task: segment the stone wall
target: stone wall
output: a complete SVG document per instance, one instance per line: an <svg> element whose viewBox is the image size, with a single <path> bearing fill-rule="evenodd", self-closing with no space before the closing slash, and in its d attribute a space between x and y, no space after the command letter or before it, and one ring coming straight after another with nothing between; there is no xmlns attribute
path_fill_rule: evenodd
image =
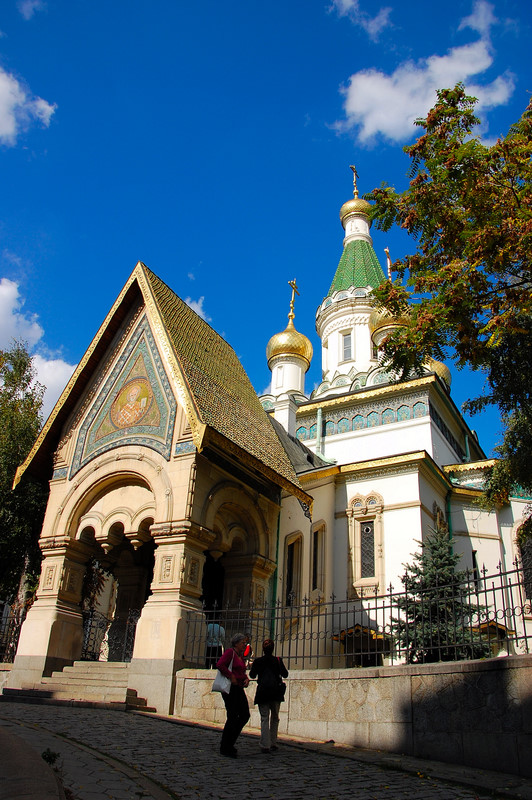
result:
<svg viewBox="0 0 532 800"><path fill-rule="evenodd" d="M474 661L361 669L292 671L287 682L286 702L281 705L280 733L305 737L316 740L331 740L355 746L381 750L532 777L532 655ZM210 692L214 671L188 669L177 672L175 715L185 719L222 723L226 717L221 695ZM250 725L256 728L260 726L257 709L253 709ZM255 686L253 682L247 691L252 708Z"/></svg>

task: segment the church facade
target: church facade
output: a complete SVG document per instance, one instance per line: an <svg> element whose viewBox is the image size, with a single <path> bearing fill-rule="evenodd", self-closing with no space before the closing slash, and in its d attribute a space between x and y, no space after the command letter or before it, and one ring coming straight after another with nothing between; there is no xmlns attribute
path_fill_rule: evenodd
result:
<svg viewBox="0 0 532 800"><path fill-rule="evenodd" d="M233 349L143 264L137 264L53 410L16 480L26 473L50 482L50 495L40 541L44 561L36 600L24 623L9 683L13 687L37 685L41 678L87 655L88 620L101 613L111 630L126 631L134 619L135 636L129 652L104 649L103 633L88 657L130 660L130 680L163 714L171 708L175 671L185 664L188 615L213 612L222 605L266 605L274 599L288 606L307 598L319 605L332 595L360 599L384 592L399 580L418 543L444 520L465 567L510 565L517 552L516 535L521 521L522 500L490 513L477 507L483 472L490 463L450 397L450 370L431 360L424 375L397 384L379 362L379 344L398 321L375 312L370 293L385 277L374 251L369 229L368 204L357 196L342 206L341 219L345 232L343 252L329 292L317 310L316 325L322 344L322 383L308 396L303 382L312 357L312 344L294 327L294 283L287 329L271 338L266 354L273 378L270 393L258 399Z"/></svg>

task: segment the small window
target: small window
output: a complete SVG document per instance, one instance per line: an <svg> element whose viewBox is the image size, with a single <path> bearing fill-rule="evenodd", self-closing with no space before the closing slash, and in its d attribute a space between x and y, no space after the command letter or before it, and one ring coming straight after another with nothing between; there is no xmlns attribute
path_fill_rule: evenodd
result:
<svg viewBox="0 0 532 800"><path fill-rule="evenodd" d="M295 606L299 601L301 573L301 536L287 543L286 549L285 566L285 606Z"/></svg>
<svg viewBox="0 0 532 800"><path fill-rule="evenodd" d="M325 588L324 564L325 530L323 526L313 530L312 536L312 562L311 591L318 590L323 592Z"/></svg>
<svg viewBox="0 0 532 800"><path fill-rule="evenodd" d="M349 333L342 334L342 361L348 361L352 359L352 339L350 331Z"/></svg>
<svg viewBox="0 0 532 800"><path fill-rule="evenodd" d="M374 520L362 521L360 524L360 537L361 559L360 566L361 578L365 578L374 577L375 573L375 549Z"/></svg>

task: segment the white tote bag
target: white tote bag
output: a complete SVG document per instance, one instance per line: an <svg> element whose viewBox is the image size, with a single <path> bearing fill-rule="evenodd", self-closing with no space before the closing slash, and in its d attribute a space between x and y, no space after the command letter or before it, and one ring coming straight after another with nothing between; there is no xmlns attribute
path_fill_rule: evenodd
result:
<svg viewBox="0 0 532 800"><path fill-rule="evenodd" d="M229 694L231 686L231 680L220 672L218 669L216 676L213 682L211 692L220 692L224 694ZM233 672L232 671L234 655L229 666L229 671Z"/></svg>

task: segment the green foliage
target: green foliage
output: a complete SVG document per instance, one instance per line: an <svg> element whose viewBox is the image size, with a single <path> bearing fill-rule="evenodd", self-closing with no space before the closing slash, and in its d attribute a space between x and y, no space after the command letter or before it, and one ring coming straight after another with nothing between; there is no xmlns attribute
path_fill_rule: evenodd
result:
<svg viewBox="0 0 532 800"><path fill-rule="evenodd" d="M425 118L415 123L424 130L418 141L404 150L412 160L410 187L401 194L384 185L367 196L375 202L373 218L382 230L398 224L417 240L417 251L394 263L398 279L383 284L374 292L378 303L395 314L407 317L407 325L389 338L384 347L385 361L403 377L419 371L430 355L441 358L452 352L459 368L466 365L483 371L487 378L485 394L469 400L465 409L474 412L495 403L505 415L506 435L498 454L508 463L494 469L488 495L492 500L504 500L512 491L511 481L532 492L532 471L524 469L530 449L530 437L525 428L532 428L532 402L529 369L532 353L532 102L506 135L487 147L474 134L479 121L474 114L475 98L467 97L460 83L453 89L439 90L437 103Z"/></svg>
<svg viewBox="0 0 532 800"><path fill-rule="evenodd" d="M25 460L41 428L41 411L44 388L36 382L32 359L23 343L15 342L10 350L0 351L0 551L2 555L0 570L0 597L9 598L16 594L21 577L25 573L30 583L39 571L40 555L37 543L47 498L47 489L24 477L14 491L12 486L17 468Z"/></svg>
<svg viewBox="0 0 532 800"><path fill-rule="evenodd" d="M99 597L105 589L107 576L112 575L112 570L104 568L97 559L91 557L86 566L82 589L82 606L84 610L91 611L95 609Z"/></svg>
<svg viewBox="0 0 532 800"><path fill-rule="evenodd" d="M422 545L421 552L414 555L414 561L405 567L405 573L402 579L405 592L397 597L397 606L403 613L402 618L394 618L392 622L394 634L407 654L408 663L426 663L486 657L490 655L489 644L482 640L479 625L480 618L485 611L484 607L470 602L470 590L471 576L466 572L457 572L456 567L460 557L452 551L447 530L437 530Z"/></svg>

